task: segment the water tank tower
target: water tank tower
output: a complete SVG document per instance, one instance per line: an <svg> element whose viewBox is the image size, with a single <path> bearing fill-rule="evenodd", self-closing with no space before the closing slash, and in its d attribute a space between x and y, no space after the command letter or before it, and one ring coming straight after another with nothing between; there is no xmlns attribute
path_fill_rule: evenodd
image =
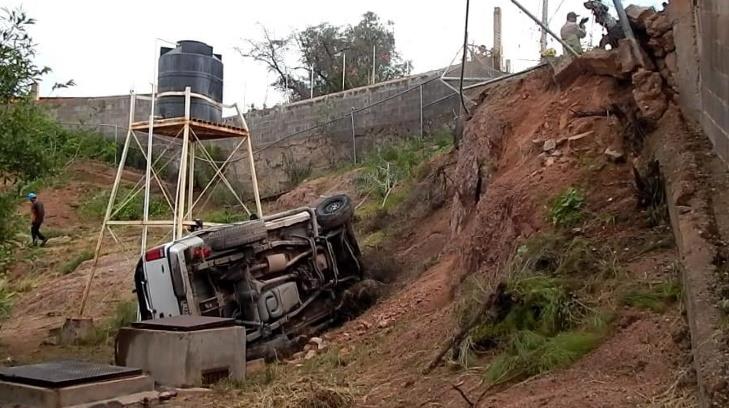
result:
<svg viewBox="0 0 729 408"><path fill-rule="evenodd" d="M176 48L161 47L158 68L158 93L171 92L184 92L185 88L189 86L192 93L202 94L217 102L222 102L223 94L223 70L222 55L213 53L213 47L201 42L200 41L178 41ZM199 98L191 98L190 117L194 119L218 123L222 121L222 108ZM185 107L184 96L167 96L158 98L155 115L162 118L185 117Z"/></svg>

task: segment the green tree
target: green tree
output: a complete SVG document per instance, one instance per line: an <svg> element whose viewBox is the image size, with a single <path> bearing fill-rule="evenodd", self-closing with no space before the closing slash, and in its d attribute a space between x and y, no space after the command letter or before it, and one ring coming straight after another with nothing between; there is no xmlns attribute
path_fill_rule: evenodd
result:
<svg viewBox="0 0 729 408"><path fill-rule="evenodd" d="M33 61L35 50L32 40L26 29L35 23L34 19L28 17L23 11L3 9L0 20L0 104L4 105L18 98L26 97L30 92L32 84L38 81L40 77L51 70L47 67L38 67Z"/></svg>
<svg viewBox="0 0 729 408"><path fill-rule="evenodd" d="M4 185L18 187L25 182L41 177L51 171L71 136L46 115L32 100L30 93L32 84L37 83L42 76L51 70L47 67L40 67L35 64L35 44L26 30L36 22L20 10L2 10L3 14L0 18L0 175ZM56 88L72 85L72 81L66 84L57 84Z"/></svg>
<svg viewBox="0 0 729 408"><path fill-rule="evenodd" d="M375 69L375 81L384 81L409 74L411 65L409 61L404 61L396 49L394 35L391 29L393 22L383 23L374 12L366 12L359 23L353 26L337 26L326 23L316 25L280 38L274 37L269 30L263 27L263 38L259 40L247 40L246 46L238 49L241 55L265 64L269 70L277 76L273 86L289 95L292 100L309 99L312 85L312 70L314 97L343 90L342 82L343 72L346 68L344 89L363 86L372 82L373 58Z"/></svg>

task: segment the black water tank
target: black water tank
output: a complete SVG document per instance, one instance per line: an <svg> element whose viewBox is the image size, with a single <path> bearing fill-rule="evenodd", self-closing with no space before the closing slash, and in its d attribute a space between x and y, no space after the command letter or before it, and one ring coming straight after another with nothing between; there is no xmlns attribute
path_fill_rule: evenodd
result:
<svg viewBox="0 0 729 408"><path fill-rule="evenodd" d="M158 68L158 93L171 91L182 92L189 86L192 92L204 95L218 102L222 102L223 92L223 67L221 54L213 54L213 48L204 43L196 41L179 41L176 48L161 47ZM204 100L195 97L191 98L190 113L191 118L214 122L222 122L222 109ZM185 117L185 104L183 96L170 96L158 98L156 108L156 114L162 118Z"/></svg>

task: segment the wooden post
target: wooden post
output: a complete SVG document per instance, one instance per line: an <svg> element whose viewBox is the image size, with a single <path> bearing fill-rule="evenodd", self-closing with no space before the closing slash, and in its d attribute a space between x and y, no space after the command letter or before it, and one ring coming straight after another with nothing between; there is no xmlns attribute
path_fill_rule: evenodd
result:
<svg viewBox="0 0 729 408"><path fill-rule="evenodd" d="M189 159L188 155L190 142L190 95L191 91L190 87L185 87L185 119L183 131L183 137L180 161L180 165L178 181L177 212L175 215L175 227L173 233L174 240L179 239L183 236L184 227L183 223L185 219L185 210L187 178L187 166Z"/></svg>
<svg viewBox="0 0 729 408"><path fill-rule="evenodd" d="M357 155L356 140L355 127L354 114L355 110L352 106L351 113L351 121L352 139L353 159L353 163L357 165Z"/></svg>
<svg viewBox="0 0 729 408"><path fill-rule="evenodd" d="M83 316L86 303L90 290L92 282L96 272L100 252L106 228L111 216L113 208L124 167L128 152L132 134L132 124L134 120L135 104L136 97L133 91L130 94L130 111L128 125L128 130L121 156L118 164L117 171L111 191L109 200L97 241L94 254L94 258L89 276L87 280L81 300L81 304L79 310L79 317Z"/></svg>
<svg viewBox="0 0 729 408"><path fill-rule="evenodd" d="M263 213L261 204L256 172L253 152L252 148L251 135L245 120L240 110L236 103L234 106L241 122L241 126L248 131L246 136L247 142L247 147L250 170L254 196L256 207L257 214L260 220L263 218Z"/></svg>
<svg viewBox="0 0 729 408"><path fill-rule="evenodd" d="M195 157L196 145L197 141L190 144L188 158L189 156L189 163L188 188L187 195L188 205L187 215L186 219L189 221L192 220L193 202L194 180Z"/></svg>
<svg viewBox="0 0 729 408"><path fill-rule="evenodd" d="M151 108L149 118L149 125L147 141L146 155L145 186L143 217L144 224L142 228L142 239L140 249L140 256L143 256L146 250L147 242L148 228L146 224L149 220L149 210L151 189L152 157L152 152L154 120L155 98L156 88L154 84L153 85L151 100Z"/></svg>

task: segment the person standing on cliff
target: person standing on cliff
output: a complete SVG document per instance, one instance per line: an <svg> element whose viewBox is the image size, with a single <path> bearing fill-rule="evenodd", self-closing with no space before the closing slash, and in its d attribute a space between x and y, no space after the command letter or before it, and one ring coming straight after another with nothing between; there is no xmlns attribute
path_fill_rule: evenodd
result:
<svg viewBox="0 0 729 408"><path fill-rule="evenodd" d="M578 25L577 20L578 15L572 11L567 14L567 20L561 29L560 35L562 40L566 43L578 54L582 54L583 52L581 44L581 39L586 37L585 23L589 19L583 18ZM568 54L569 52L566 48L563 53Z"/></svg>
<svg viewBox="0 0 729 408"><path fill-rule="evenodd" d="M45 212L43 203L38 199L36 194L31 192L32 193L28 193L27 198L31 204L31 229L32 245L36 245L40 239L40 246L45 246L48 240L40 231L40 228L44 220Z"/></svg>

